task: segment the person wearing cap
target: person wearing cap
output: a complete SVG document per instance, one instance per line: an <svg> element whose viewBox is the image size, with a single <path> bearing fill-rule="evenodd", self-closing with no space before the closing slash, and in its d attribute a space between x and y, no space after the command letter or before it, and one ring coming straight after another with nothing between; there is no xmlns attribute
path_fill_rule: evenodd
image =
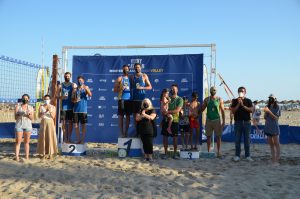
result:
<svg viewBox="0 0 300 199"><path fill-rule="evenodd" d="M123 65L123 75L118 77L115 82L114 87L114 92L118 93L118 116L119 120L120 136L123 137L127 137L128 135L128 131L130 123L130 115L132 114L131 105L131 97L129 73L129 66L127 65ZM124 119L124 115L126 115L125 127L125 131L124 129L124 125L123 121Z"/></svg>
<svg viewBox="0 0 300 199"><path fill-rule="evenodd" d="M215 86L210 88L210 93L211 95L209 97L205 98L201 109L202 113L206 108L207 110L206 115L206 119L205 130L207 138L207 149L209 153L210 151L211 137L213 133L214 132L217 137L217 157L221 157L220 149L221 145L221 139L223 128L225 124L225 118L224 103L222 99L216 95L217 90ZM221 121L221 114L222 116L222 124Z"/></svg>
<svg viewBox="0 0 300 199"><path fill-rule="evenodd" d="M197 130L196 131L196 140L195 145L193 148L194 150L198 150L197 145L198 147L199 142L200 128L199 117L201 109L201 105L199 101L198 100L198 94L195 92L193 92L192 95L192 100L190 104L190 112L189 116L190 130L192 135L193 133L193 129ZM193 143L191 140L191 144Z"/></svg>
<svg viewBox="0 0 300 199"><path fill-rule="evenodd" d="M251 120L251 115L250 115L253 111L253 105L251 100L245 97L246 95L246 88L244 87L239 87L238 89L238 93L239 97L232 100L231 107L231 109L234 115L234 122L235 144L235 155L232 159L236 162L240 160L241 144L241 140L243 134L244 140L244 144L245 156L246 160L252 162L253 160L250 155L250 142Z"/></svg>
<svg viewBox="0 0 300 199"><path fill-rule="evenodd" d="M279 106L278 106L276 97L272 94L269 97L268 104L264 109L265 114L264 115L265 121L265 125L264 132L267 136L268 138L268 142L270 146L272 158L272 163L275 167L279 165L280 153L280 145L279 138L280 130L278 121L280 116L281 116L281 112Z"/></svg>

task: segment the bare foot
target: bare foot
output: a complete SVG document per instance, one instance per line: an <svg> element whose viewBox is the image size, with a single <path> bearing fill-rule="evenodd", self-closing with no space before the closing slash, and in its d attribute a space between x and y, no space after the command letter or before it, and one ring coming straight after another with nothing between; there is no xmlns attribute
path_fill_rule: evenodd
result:
<svg viewBox="0 0 300 199"><path fill-rule="evenodd" d="M19 157L15 157L14 160L18 162L20 161Z"/></svg>

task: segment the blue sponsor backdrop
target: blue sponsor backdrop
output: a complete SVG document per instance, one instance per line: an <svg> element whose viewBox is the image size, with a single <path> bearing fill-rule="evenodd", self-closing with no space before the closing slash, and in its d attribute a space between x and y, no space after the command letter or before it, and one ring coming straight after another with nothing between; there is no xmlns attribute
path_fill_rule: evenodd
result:
<svg viewBox="0 0 300 199"><path fill-rule="evenodd" d="M293 143L300 144L300 127L296 126L280 125L280 132L281 130L280 139L280 143L282 144L286 144ZM14 129L15 123L0 123L0 138L15 138L15 136ZM235 139L234 134L234 126L232 125L226 125L223 131L222 140L226 142L233 142L233 144ZM251 131L250 138L251 136L251 143L255 143L266 144L266 137L263 135L257 134L257 133L254 126L252 126ZM33 124L34 131L33 132L31 136L31 138L35 139L38 138L39 124ZM155 143L161 143L162 139L161 138L157 138ZM264 126L259 126L260 129L264 129ZM116 142L118 141L114 141L112 142ZM75 134L74 131L73 134Z"/></svg>
<svg viewBox="0 0 300 199"><path fill-rule="evenodd" d="M142 72L147 74L152 85L153 89L150 91L146 91L146 96L152 100L154 106L159 114L159 100L161 92L163 88L169 88L173 84L179 84L179 96L186 96L190 97L193 91L197 91L200 99L202 99L203 81L203 54L191 54L187 55L162 55L140 56L73 56L73 80L76 81L76 77L80 75L84 76L87 85L91 88L93 95L88 101L88 110L87 141L96 142L117 142L117 138L119 134L117 110L117 94L112 91L114 83L118 76L122 75L122 67L125 63L130 66L130 74L134 74L134 63L140 63L142 67ZM131 125L129 131L129 135L134 135L133 119L131 116ZM156 143L161 143L162 139L159 135L155 140ZM159 124L160 120L160 114L156 122ZM161 129L158 129L158 135Z"/></svg>

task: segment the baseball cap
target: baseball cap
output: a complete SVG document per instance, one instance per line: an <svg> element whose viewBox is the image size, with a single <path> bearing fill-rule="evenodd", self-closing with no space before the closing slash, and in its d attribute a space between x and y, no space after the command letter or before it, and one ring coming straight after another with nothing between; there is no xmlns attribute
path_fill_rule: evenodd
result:
<svg viewBox="0 0 300 199"><path fill-rule="evenodd" d="M269 97L270 98L276 99L275 95L274 94L270 94Z"/></svg>

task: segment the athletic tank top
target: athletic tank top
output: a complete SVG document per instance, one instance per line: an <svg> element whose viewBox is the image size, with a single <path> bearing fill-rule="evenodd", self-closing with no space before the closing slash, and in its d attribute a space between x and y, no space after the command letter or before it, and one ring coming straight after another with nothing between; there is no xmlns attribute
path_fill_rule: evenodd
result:
<svg viewBox="0 0 300 199"><path fill-rule="evenodd" d="M75 103L74 106L74 113L87 113L87 95L84 89L77 89L76 92L77 99L80 98L80 101Z"/></svg>
<svg viewBox="0 0 300 199"><path fill-rule="evenodd" d="M207 119L211 120L215 120L220 119L220 112L219 108L220 102L219 98L215 99L211 99L209 96L207 107Z"/></svg>
<svg viewBox="0 0 300 199"><path fill-rule="evenodd" d="M121 89L118 94L118 99L121 100L129 100L131 99L130 86L130 82L128 77L123 76L121 82Z"/></svg>
<svg viewBox="0 0 300 199"><path fill-rule="evenodd" d="M137 87L144 87L145 85L145 83L143 79L143 74L141 74L140 77L138 77L134 76L133 81L133 86L132 84L133 92L133 100L143 100L147 97L146 96L145 90L138 90Z"/></svg>
<svg viewBox="0 0 300 199"><path fill-rule="evenodd" d="M67 83L63 82L61 85L61 96L66 96L67 98L62 100L62 110L71 110L73 109L72 96L72 84L71 82Z"/></svg>

